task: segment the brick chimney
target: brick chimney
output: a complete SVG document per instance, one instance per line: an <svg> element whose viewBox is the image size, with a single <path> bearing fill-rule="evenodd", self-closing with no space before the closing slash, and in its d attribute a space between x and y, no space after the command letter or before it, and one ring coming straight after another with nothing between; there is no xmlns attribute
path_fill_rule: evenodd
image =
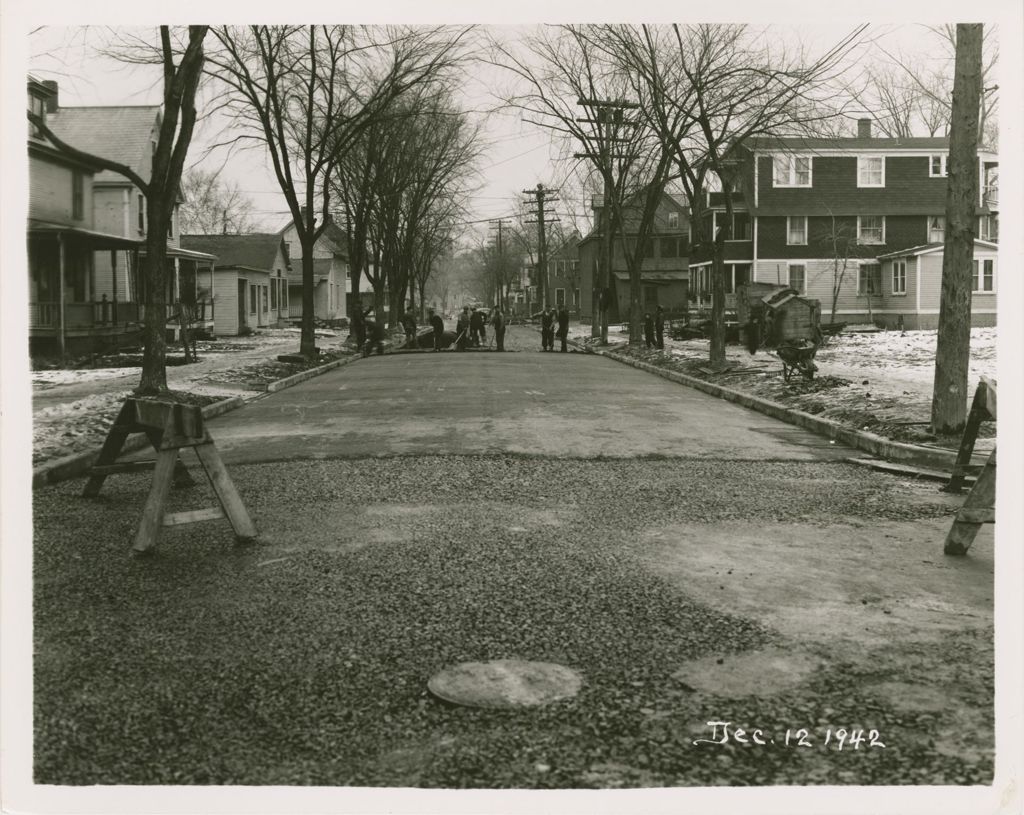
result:
<svg viewBox="0 0 1024 815"><path fill-rule="evenodd" d="M858 138L867 139L872 138L872 120L869 118L858 119L858 127L857 134Z"/></svg>
<svg viewBox="0 0 1024 815"><path fill-rule="evenodd" d="M46 113L55 113L58 109L58 83L54 80L43 80L42 84L50 93L46 100Z"/></svg>

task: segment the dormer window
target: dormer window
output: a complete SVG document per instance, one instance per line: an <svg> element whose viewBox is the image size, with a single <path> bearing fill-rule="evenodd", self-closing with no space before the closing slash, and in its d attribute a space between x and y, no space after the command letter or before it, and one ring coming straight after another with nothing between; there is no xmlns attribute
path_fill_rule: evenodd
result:
<svg viewBox="0 0 1024 815"><path fill-rule="evenodd" d="M773 157L774 172L773 179L775 187L812 187L812 158L808 156L797 156L781 154Z"/></svg>
<svg viewBox="0 0 1024 815"><path fill-rule="evenodd" d="M28 98L28 108L31 113L41 118L45 124L46 116L46 103L43 98L35 94L29 93ZM42 138L42 132L34 123L29 122L29 133L32 138Z"/></svg>
<svg viewBox="0 0 1024 815"><path fill-rule="evenodd" d="M679 212L668 212L668 228L679 228Z"/></svg>
<svg viewBox="0 0 1024 815"><path fill-rule="evenodd" d="M857 158L858 164L858 187L884 187L885 183L885 156L861 156Z"/></svg>
<svg viewBox="0 0 1024 815"><path fill-rule="evenodd" d="M934 155L930 156L930 168L929 177L945 177L947 174L947 156L943 154L944 155Z"/></svg>

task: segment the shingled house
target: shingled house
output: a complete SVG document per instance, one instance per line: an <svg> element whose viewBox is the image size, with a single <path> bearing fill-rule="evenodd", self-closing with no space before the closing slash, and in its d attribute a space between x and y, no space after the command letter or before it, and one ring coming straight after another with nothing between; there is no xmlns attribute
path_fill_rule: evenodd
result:
<svg viewBox="0 0 1024 815"><path fill-rule="evenodd" d="M159 106L110 106L64 107L59 106L56 83L51 83L52 93L48 101L47 124L56 136L72 147L129 166L142 180L148 180L157 143L162 114ZM169 335L177 335L179 328L176 316L183 301L194 307L198 318L192 325L197 330L213 328L212 280L213 256L184 249L179 244L179 207L176 203L167 237L166 297ZM145 258L145 241L148 229L145 197L131 180L110 170L95 173L87 205L92 211L96 230L117 235L139 243L139 258ZM140 318L145 281L138 262L129 250L97 251L93 257L94 295L122 301L119 316L127 311Z"/></svg>
<svg viewBox="0 0 1024 815"><path fill-rule="evenodd" d="M939 314L949 138L873 138L870 119L863 119L857 137L754 139L744 155L733 196L735 211L732 240L726 243L727 293L748 280L786 285L821 302L823 319L828 321L835 291L837 322L874 322L890 327L935 328ZM981 150L978 163L979 188L972 301L972 325L995 325L998 272L998 161L995 154ZM697 305L710 307L710 246L695 247L689 265ZM714 234L725 215L724 193L708 193L707 234Z"/></svg>
<svg viewBox="0 0 1024 815"><path fill-rule="evenodd" d="M128 281L116 275L102 274L94 262L97 256L135 257L142 243L135 237L108 230L95 222L93 202L94 182L101 169L88 162L73 158L46 139L35 125L29 125L28 140L29 178L29 207L27 229L30 353L36 355L84 353L139 340L139 312L127 289ZM28 109L48 123L58 91L55 83L28 78Z"/></svg>
<svg viewBox="0 0 1024 815"><path fill-rule="evenodd" d="M217 257L213 278L213 293L216 306L213 334L225 336L237 335L247 328L276 327L286 325L289 313L288 276L290 269L284 242L279 233L260 233L240 235L181 235L182 248Z"/></svg>

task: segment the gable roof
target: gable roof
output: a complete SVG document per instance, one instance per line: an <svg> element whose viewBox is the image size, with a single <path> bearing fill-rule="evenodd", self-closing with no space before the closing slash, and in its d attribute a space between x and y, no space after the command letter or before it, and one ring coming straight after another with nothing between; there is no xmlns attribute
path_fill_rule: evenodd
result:
<svg viewBox="0 0 1024 815"><path fill-rule="evenodd" d="M947 151L949 147L949 137L920 137L900 138L878 137L758 137L750 140L749 145L751 149L759 152L775 150L792 151L821 149L826 150L891 150L895 149L914 150L932 150Z"/></svg>
<svg viewBox="0 0 1024 815"><path fill-rule="evenodd" d="M272 271L283 240L279 234L263 233L241 235L181 235L180 243L183 248L204 252L217 256L217 268L234 267L245 267L253 269Z"/></svg>
<svg viewBox="0 0 1024 815"><path fill-rule="evenodd" d="M47 125L61 140L78 149L128 166L144 180L148 181L151 170L152 140L160 115L160 107L153 105L134 106L62 107L47 115ZM94 181L98 183L109 182L131 183L124 177L107 169L96 174Z"/></svg>
<svg viewBox="0 0 1024 815"><path fill-rule="evenodd" d="M944 243L935 242L899 250L876 256L878 260L885 260L902 257L918 256L920 255L936 253L944 251ZM998 250L998 244L980 239L974 239L974 250L983 250L994 251Z"/></svg>

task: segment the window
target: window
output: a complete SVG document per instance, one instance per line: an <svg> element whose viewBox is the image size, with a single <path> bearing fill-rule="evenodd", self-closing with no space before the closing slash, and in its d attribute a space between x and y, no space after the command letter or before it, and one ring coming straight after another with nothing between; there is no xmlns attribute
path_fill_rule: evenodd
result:
<svg viewBox="0 0 1024 815"><path fill-rule="evenodd" d="M947 175L947 155L932 155L930 158L930 169L929 173L930 177L942 177Z"/></svg>
<svg viewBox="0 0 1024 815"><path fill-rule="evenodd" d="M580 302L581 292L579 288L575 288L573 291L573 305L578 308L580 306Z"/></svg>
<svg viewBox="0 0 1024 815"><path fill-rule="evenodd" d="M644 304L645 308L652 308L658 304L658 285L644 285Z"/></svg>
<svg viewBox="0 0 1024 815"><path fill-rule="evenodd" d="M993 242L998 242L998 215L994 214L979 215L978 231L978 235L980 239Z"/></svg>
<svg viewBox="0 0 1024 815"><path fill-rule="evenodd" d="M981 261L977 260L973 260L972 292L977 293L990 293L994 292L994 259L985 259Z"/></svg>
<svg viewBox="0 0 1024 815"><path fill-rule="evenodd" d="M679 212L669 212L668 215L668 228L679 228Z"/></svg>
<svg viewBox="0 0 1024 815"><path fill-rule="evenodd" d="M250 285L249 289L250 291L250 308L249 310L251 314L256 314L257 310L257 285Z"/></svg>
<svg viewBox="0 0 1024 815"><path fill-rule="evenodd" d="M859 265L858 286L858 295L876 295L881 293L881 265L877 263L864 263Z"/></svg>
<svg viewBox="0 0 1024 815"><path fill-rule="evenodd" d="M270 291L270 305L272 310L276 310L278 301L278 292L280 284L280 279L273 279Z"/></svg>
<svg viewBox="0 0 1024 815"><path fill-rule="evenodd" d="M168 222L167 238L172 239L174 235L174 213L172 212Z"/></svg>
<svg viewBox="0 0 1024 815"><path fill-rule="evenodd" d="M789 272L789 286L800 294L806 294L806 266L803 264L790 264L788 268Z"/></svg>
<svg viewBox="0 0 1024 815"><path fill-rule="evenodd" d="M733 212L732 227L728 240L739 241L750 240L750 223L749 214L745 212ZM726 225L727 217L725 212L715 212L713 216L714 231L717 235L718 230Z"/></svg>
<svg viewBox="0 0 1024 815"><path fill-rule="evenodd" d="M884 243L884 216L858 216L857 238L858 244L880 244Z"/></svg>
<svg viewBox="0 0 1024 815"><path fill-rule="evenodd" d="M857 158L858 166L858 187L883 187L885 178L885 160L884 156L871 156L869 157L861 156Z"/></svg>
<svg viewBox="0 0 1024 815"><path fill-rule="evenodd" d="M678 250L678 243L677 239L673 237L661 238L660 255L661 258L672 258L679 257Z"/></svg>
<svg viewBox="0 0 1024 815"><path fill-rule="evenodd" d="M282 287L281 291L282 299L282 309L287 309L289 304L288 289L287 283L284 281L282 281Z"/></svg>
<svg viewBox="0 0 1024 815"><path fill-rule="evenodd" d="M807 245L807 216L787 216L787 245Z"/></svg>
<svg viewBox="0 0 1024 815"><path fill-rule="evenodd" d="M555 301L556 305L560 307L565 305L565 288L555 288Z"/></svg>
<svg viewBox="0 0 1024 815"><path fill-rule="evenodd" d="M928 221L928 243L939 243L944 242L945 232L945 220L944 216L929 216Z"/></svg>
<svg viewBox="0 0 1024 815"><path fill-rule="evenodd" d="M146 213L145 208L145 200L144 196L140 194L138 197L138 229L140 233L145 233L145 217Z"/></svg>
<svg viewBox="0 0 1024 815"><path fill-rule="evenodd" d="M747 264L738 264L733 267L734 286L736 290L742 285L747 285L750 281L750 274L751 266L748 262Z"/></svg>
<svg viewBox="0 0 1024 815"><path fill-rule="evenodd" d="M774 174L773 179L775 187L810 187L812 183L812 159L808 156L775 155L773 160L774 166Z"/></svg>
<svg viewBox="0 0 1024 815"><path fill-rule="evenodd" d="M72 175L72 219L79 220L84 217L84 178L82 173L75 171Z"/></svg>
<svg viewBox="0 0 1024 815"><path fill-rule="evenodd" d="M906 295L906 260L893 261L892 276L892 295Z"/></svg>
<svg viewBox="0 0 1024 815"><path fill-rule="evenodd" d="M29 94L29 110L34 114L42 119L45 124L46 119L46 104L43 98L35 95ZM29 126L30 130L31 137L41 137L41 132L36 125L30 122Z"/></svg>

